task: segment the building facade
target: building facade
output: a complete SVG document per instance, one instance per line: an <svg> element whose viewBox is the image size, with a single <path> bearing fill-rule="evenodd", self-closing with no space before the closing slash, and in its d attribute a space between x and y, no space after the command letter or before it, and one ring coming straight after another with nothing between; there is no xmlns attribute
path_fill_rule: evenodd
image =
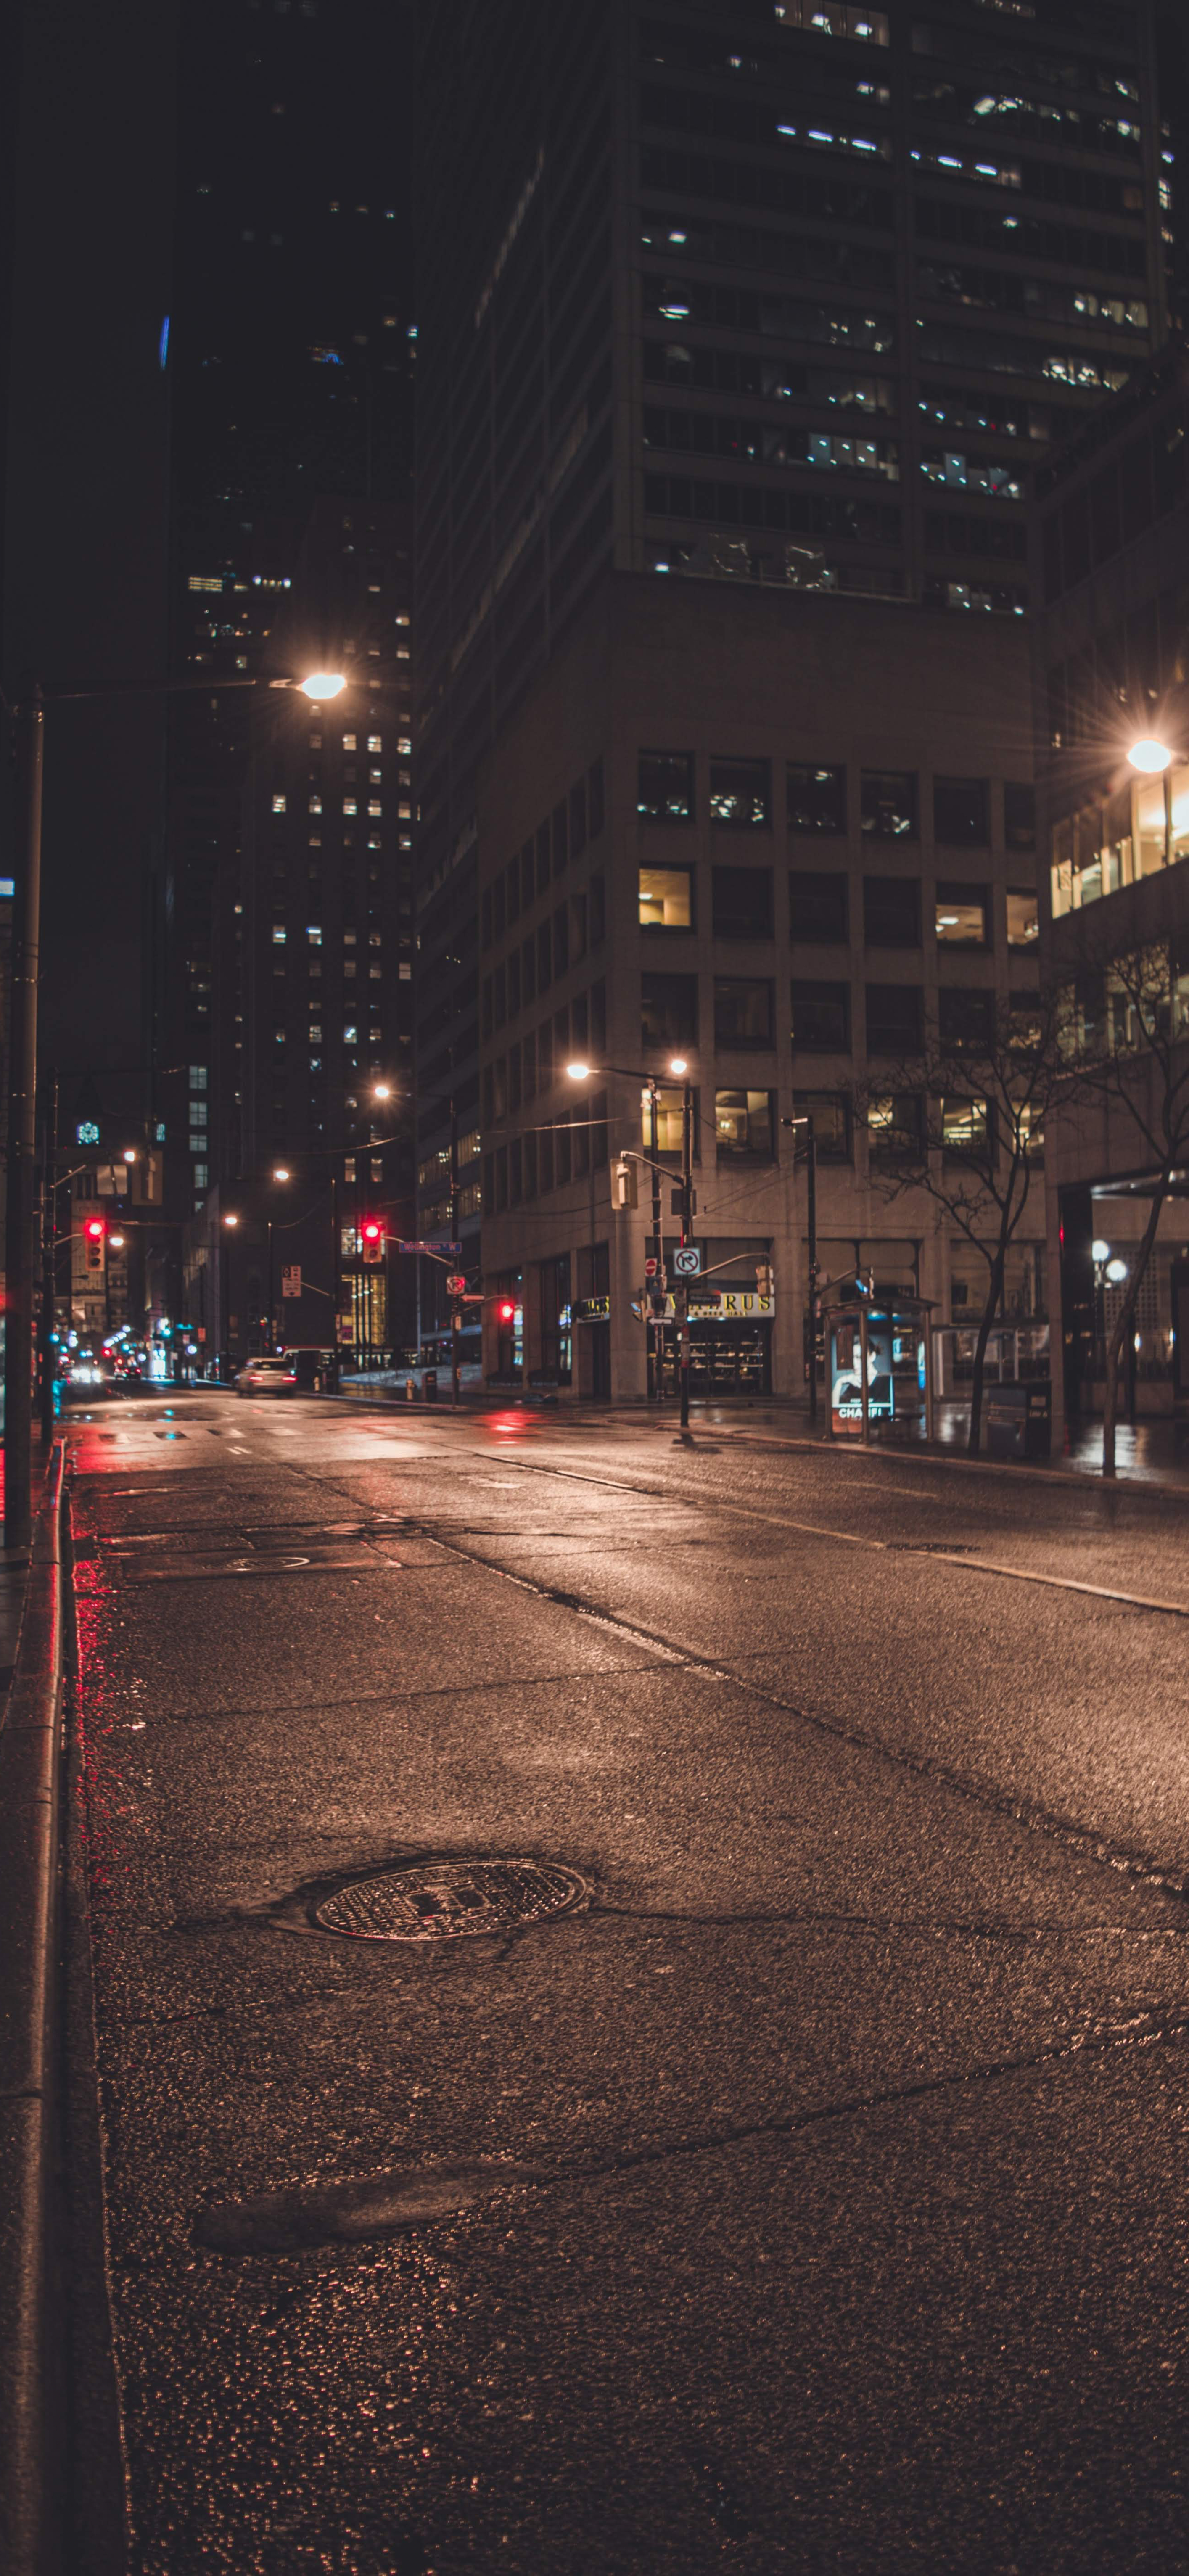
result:
<svg viewBox="0 0 1189 2576"><path fill-rule="evenodd" d="M235 850L217 882L210 1059L188 1066L188 1145L199 1191L215 1186L245 1226L237 1253L255 1222L294 1236L291 1262L276 1259L278 1300L281 1270L302 1269L305 1294L269 1320L263 1268L257 1294L224 1302L237 1323L230 1347L247 1349L249 1332L284 1329L287 1339L333 1340L328 1223L319 1230L311 1210L335 1188L341 1201L344 1309L354 1339L371 1348L407 1344L415 1333L415 1280L397 1265L364 1263L361 1225L368 1215L381 1219L387 1240L413 1233L412 1014L411 523L403 507L325 496L311 513L272 648L282 668L346 675L342 694L313 702L299 688L263 686L251 693L249 757ZM211 1234L199 1213L195 1242Z"/></svg>
<svg viewBox="0 0 1189 2576"><path fill-rule="evenodd" d="M1063 1366L1053 1392L1071 1418L1101 1406L1106 1346L1151 1204L1163 1094L1189 1082L1189 742L1189 361L1177 338L1120 400L1107 407L1037 478L1036 579L1044 600L1035 620L1034 646L1042 940L1046 975L1069 990L1088 1043L1118 1045L1133 1068L1112 1101L1086 1101L1054 1131L1046 1159L1053 1280L1060 1295ZM1143 1289L1129 1366L1128 1401L1140 1414L1169 1411L1189 1365L1189 1331L1182 1352L1177 1331L1180 1265L1189 1260L1189 1172L1175 1175ZM1128 959L1149 960L1150 1003L1169 1042L1164 1074L1141 1046L1127 1053ZM1138 774L1128 755L1147 736L1168 750L1166 766Z"/></svg>
<svg viewBox="0 0 1189 2576"><path fill-rule="evenodd" d="M620 1154L650 1151L641 1075L659 1077L666 1259L677 1239L670 1192L680 1166L681 1087L665 1075L675 1053L687 1059L695 1089L695 1241L726 1302L693 1325L694 1384L708 1391L803 1392L808 1248L805 1186L788 1120L813 1115L818 1149L818 1262L828 1278L861 1269L932 1300L936 1323L961 1325L981 1308L980 1258L949 1238L925 1194L901 1188L887 1156L892 1069L931 1037L1036 995L1038 942L1025 631L1015 620L938 621L897 605L672 585L610 573L484 768L479 793L481 1085L488 1374L507 1379L522 1368L584 1395L639 1396L646 1386L646 1334L640 1311L650 1221L646 1172L635 1211L612 1212L611 1168ZM1043 1194L1008 1269L1007 1315L1031 1323L1047 1313ZM758 1296L759 1262L774 1266L774 1299ZM566 1075L571 1060L593 1066L587 1083ZM517 1310L500 1332L500 1301Z"/></svg>
<svg viewBox="0 0 1189 2576"><path fill-rule="evenodd" d="M182 10L174 305L160 348L171 412L170 663L176 690L170 702L164 859L155 879L150 1009L155 1114L166 1122L168 1205L180 1216L192 1215L233 1137L191 1145L192 1069L205 1073L208 1103L217 1089L214 1007L220 889L237 854L243 794L256 737L249 692L234 685L277 668L278 632L292 604L303 535L318 497L352 494L362 508L408 499L412 368L407 139L412 67L409 13L399 0L293 0L282 7L257 0L190 0Z"/></svg>
<svg viewBox="0 0 1189 2576"><path fill-rule="evenodd" d="M1016 12L963 0L920 14L793 0L648 8L639 0L563 12L512 0L501 8L428 9L423 26L418 544L422 662L418 858L420 1157L435 1184L451 1095L469 1137L480 1092L476 890L489 865L477 839L477 778L489 745L505 743L537 674L560 654L605 570L682 587L683 618L715 621L714 589L891 604L939 622L929 658L968 622L1022 621L1029 605L1025 489L1029 466L1070 419L1122 387L1161 337L1164 307L1160 140L1150 13L1095 1Z"/></svg>

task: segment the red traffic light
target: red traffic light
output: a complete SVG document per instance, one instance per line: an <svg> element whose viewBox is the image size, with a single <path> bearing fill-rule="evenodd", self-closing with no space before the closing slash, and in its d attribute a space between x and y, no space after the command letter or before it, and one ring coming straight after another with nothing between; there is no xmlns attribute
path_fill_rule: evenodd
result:
<svg viewBox="0 0 1189 2576"><path fill-rule="evenodd" d="M104 1222L100 1219L94 1218L86 1222L85 1231L88 1238L94 1241L102 1240L105 1230Z"/></svg>
<svg viewBox="0 0 1189 2576"><path fill-rule="evenodd" d="M363 1233L365 1241L375 1241L380 1239L382 1234L382 1226L378 1220L369 1220L364 1222Z"/></svg>
<svg viewBox="0 0 1189 2576"><path fill-rule="evenodd" d="M510 1322L514 1320L516 1310L514 1302L509 1299L503 1299L499 1302L498 1311L499 1319L503 1322Z"/></svg>
<svg viewBox="0 0 1189 2576"><path fill-rule="evenodd" d="M362 1247L364 1262L378 1263L383 1258L384 1244L384 1227L382 1221L375 1219L368 1219L363 1221L361 1228Z"/></svg>

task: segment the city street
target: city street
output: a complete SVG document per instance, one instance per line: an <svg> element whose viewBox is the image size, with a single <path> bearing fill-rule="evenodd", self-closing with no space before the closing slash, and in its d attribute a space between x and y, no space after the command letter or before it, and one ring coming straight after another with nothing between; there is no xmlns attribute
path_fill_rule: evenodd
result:
<svg viewBox="0 0 1189 2576"><path fill-rule="evenodd" d="M682 1448L671 1421L411 1415L203 1393L107 1407L70 1423L79 1660L79 1836L89 1895L112 2308L135 2576L493 2576L901 2576L1066 2576L1189 2564L1186 2441L1189 2053L1188 1503L892 1456L818 1455L710 1425ZM414 1938L362 1938L373 1875L412 1872L381 1918ZM529 1865L498 1880L493 1917L481 1861Z"/></svg>

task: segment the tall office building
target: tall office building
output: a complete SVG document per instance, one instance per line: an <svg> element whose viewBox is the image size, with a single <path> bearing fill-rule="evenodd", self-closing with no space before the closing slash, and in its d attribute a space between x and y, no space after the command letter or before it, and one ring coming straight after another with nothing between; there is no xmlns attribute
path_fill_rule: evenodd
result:
<svg viewBox="0 0 1189 2576"><path fill-rule="evenodd" d="M634 576L644 618L659 633L648 584L681 585L681 605L664 616L665 653L701 652L696 728L711 711L715 641L744 634L739 606L717 628L719 584L757 602L804 597L899 653L897 617L928 622L916 666L943 671L951 626L1019 624L1029 607L1023 499L1029 466L1071 417L1124 386L1164 330L1161 162L1150 14L1106 0L946 0L934 9L862 8L844 0L735 0L551 10L530 0L493 8L430 8L423 31L418 541L422 694L418 900L422 1167L434 1173L448 1089L471 1131L483 1042L476 996L476 890L510 858L477 838L478 778L492 745L506 746L534 681L565 652L602 576ZM850 708L844 726L856 768L948 773L940 741L902 760L854 742ZM1020 736L1027 736L1022 652L988 644L984 688L1019 687ZM981 751L977 774L1027 784L1027 753ZM978 652L963 641L960 659L977 694ZM665 738L689 750L692 723Z"/></svg>
<svg viewBox="0 0 1189 2576"><path fill-rule="evenodd" d="M407 494L411 446L411 321L408 244L407 118L411 73L408 9L372 0L221 0L199 7L183 9L174 305L160 351L170 381L172 434L171 659L175 683L246 681L276 666L279 616L291 599L304 527L320 494L391 506ZM214 1083L212 996L216 881L233 864L252 737L247 689L194 686L172 699L165 859L156 892L152 1012L157 1114L167 1126L167 1196L180 1215L200 1204L212 1156L193 1147L187 1104Z"/></svg>

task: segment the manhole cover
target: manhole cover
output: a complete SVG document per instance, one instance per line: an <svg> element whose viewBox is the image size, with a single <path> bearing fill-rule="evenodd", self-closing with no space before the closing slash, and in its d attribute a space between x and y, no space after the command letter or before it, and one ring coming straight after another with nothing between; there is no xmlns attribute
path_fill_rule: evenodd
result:
<svg viewBox="0 0 1189 2576"><path fill-rule="evenodd" d="M587 1895L585 1882L574 1872L559 1864L524 1860L468 1862L460 1859L432 1862L356 1882L324 1900L316 1909L315 1921L329 1931L361 1939L419 1942L496 1933L567 1911Z"/></svg>

